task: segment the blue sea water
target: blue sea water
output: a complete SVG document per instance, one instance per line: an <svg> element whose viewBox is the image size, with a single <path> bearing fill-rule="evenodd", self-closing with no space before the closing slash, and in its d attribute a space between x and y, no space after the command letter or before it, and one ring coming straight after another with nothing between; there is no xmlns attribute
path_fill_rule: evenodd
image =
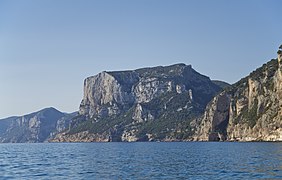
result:
<svg viewBox="0 0 282 180"><path fill-rule="evenodd" d="M185 179L282 179L282 143L247 143L215 142L189 142L167 143L137 142L139 143L52 143L30 144L0 144L0 179L100 179Z"/></svg>

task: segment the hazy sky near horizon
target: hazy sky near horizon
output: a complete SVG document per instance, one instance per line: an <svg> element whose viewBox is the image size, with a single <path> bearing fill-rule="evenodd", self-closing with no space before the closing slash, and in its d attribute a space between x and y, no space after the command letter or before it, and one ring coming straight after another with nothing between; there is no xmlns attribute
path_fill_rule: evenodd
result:
<svg viewBox="0 0 282 180"><path fill-rule="evenodd" d="M0 0L0 118L16 115L21 115L39 110L51 106L65 112L77 111L83 95L83 80L87 77L103 71L113 71L179 63L191 64L194 69L212 79L222 80L230 83L234 83L270 59L275 58L277 50L282 41L282 32L281 13L282 1L276 0L239 0L233 1L217 0L100 0L39 0Z"/></svg>

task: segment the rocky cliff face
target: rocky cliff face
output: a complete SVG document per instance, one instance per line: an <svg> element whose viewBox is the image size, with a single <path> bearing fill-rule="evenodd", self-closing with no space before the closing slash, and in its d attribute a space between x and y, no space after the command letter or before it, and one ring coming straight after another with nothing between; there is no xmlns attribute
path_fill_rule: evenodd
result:
<svg viewBox="0 0 282 180"><path fill-rule="evenodd" d="M87 117L88 118L96 118L114 115L120 114L123 109L128 109L134 102L134 95L131 91L131 87L138 81L137 73L131 72L125 72L123 77L119 77L113 73L102 72L96 76L90 77L85 80L84 85L84 96L80 106L79 114ZM125 79L118 79L120 78L127 78Z"/></svg>
<svg viewBox="0 0 282 180"><path fill-rule="evenodd" d="M62 131L68 127L70 123L71 118L72 118L78 113L68 114L62 113L57 110L53 108L47 108L40 111L27 115L19 117L13 117L5 119L0 120L0 142L9 143L15 143L38 142L43 142L53 137L57 133Z"/></svg>
<svg viewBox="0 0 282 180"><path fill-rule="evenodd" d="M193 140L206 141L216 141L220 140L237 141L282 141L282 71L282 64L281 66L282 55L281 51L278 51L278 59L272 60L255 71L218 95L209 103L203 116L200 120L200 122Z"/></svg>
<svg viewBox="0 0 282 180"><path fill-rule="evenodd" d="M69 131L58 135L53 141L131 141L178 140L189 139L195 130L190 128L190 121L202 113L206 105L221 89L219 86L212 82L209 78L198 73L190 66L183 64L177 64L172 66L137 69L133 71L111 72L102 72L95 76L87 78L84 83L84 94L79 111L79 116L73 119Z"/></svg>

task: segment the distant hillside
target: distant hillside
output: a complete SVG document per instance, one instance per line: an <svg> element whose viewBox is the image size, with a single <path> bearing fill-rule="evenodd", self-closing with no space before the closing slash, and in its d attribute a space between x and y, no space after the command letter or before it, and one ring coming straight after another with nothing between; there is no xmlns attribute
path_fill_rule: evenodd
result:
<svg viewBox="0 0 282 180"><path fill-rule="evenodd" d="M14 143L37 142L44 142L50 138L52 138L56 133L60 132L68 127L72 118L77 115L77 113L67 114L59 111L53 108L47 108L31 114L18 117L12 117L0 120L0 142L9 143Z"/></svg>

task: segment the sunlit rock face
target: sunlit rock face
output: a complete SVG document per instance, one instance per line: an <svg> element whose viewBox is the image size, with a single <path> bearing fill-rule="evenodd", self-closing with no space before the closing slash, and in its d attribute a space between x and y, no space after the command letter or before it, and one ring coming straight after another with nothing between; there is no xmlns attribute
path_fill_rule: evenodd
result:
<svg viewBox="0 0 282 180"><path fill-rule="evenodd" d="M195 135L193 140L204 141L213 140L217 141L221 140L236 141L282 141L282 82L281 53L278 53L278 58L271 61L254 71L248 76L242 79L231 87L215 97L209 104L207 107L203 117L201 118Z"/></svg>

